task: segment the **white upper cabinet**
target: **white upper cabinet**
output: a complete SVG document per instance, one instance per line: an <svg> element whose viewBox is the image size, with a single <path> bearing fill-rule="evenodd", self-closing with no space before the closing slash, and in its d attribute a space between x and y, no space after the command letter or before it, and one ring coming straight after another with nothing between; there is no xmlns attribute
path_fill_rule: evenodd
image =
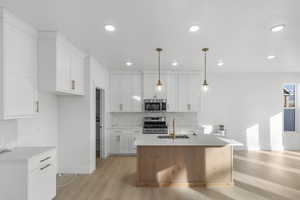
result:
<svg viewBox="0 0 300 200"><path fill-rule="evenodd" d="M0 32L1 36L0 43L1 52L0 59L0 77L1 81L0 94L0 109L1 119L14 119L34 116L38 112L37 85L37 47L38 35L36 30L21 20L17 18L5 9L1 8L0 10L1 14L1 23Z"/></svg>
<svg viewBox="0 0 300 200"><path fill-rule="evenodd" d="M151 99L156 98L161 99L165 99L167 98L166 87L166 80L167 76L165 74L161 74L161 76L160 78L163 85L163 89L161 91L157 91L156 89L156 85L158 81L158 73L152 72L145 72L143 78L143 86L144 84L143 91L143 95L144 99Z"/></svg>
<svg viewBox="0 0 300 200"><path fill-rule="evenodd" d="M158 80L158 73L156 72L145 72L144 75L144 99L151 99L155 97L161 99L167 99L167 111L171 112L175 112L178 111L178 77L177 73L167 72L162 72L161 75L161 81L163 85L163 89L161 91L157 91L156 88L156 84Z"/></svg>
<svg viewBox="0 0 300 200"><path fill-rule="evenodd" d="M179 89L178 84L178 74L176 73L168 73L166 76L165 82L166 86L167 105L167 111L170 112L178 112L179 107L178 106Z"/></svg>
<svg viewBox="0 0 300 200"><path fill-rule="evenodd" d="M74 46L65 38L60 34L56 32L47 31L39 33L39 68L40 66L39 75L39 83L40 89L52 92L56 92L58 94L65 94L84 95L84 81L85 73L84 75L85 61L86 55Z"/></svg>
<svg viewBox="0 0 300 200"><path fill-rule="evenodd" d="M196 112L200 110L200 103L201 97L200 99L201 91L201 81L200 74L192 73L180 73L178 77L179 93L179 111L182 112Z"/></svg>
<svg viewBox="0 0 300 200"><path fill-rule="evenodd" d="M78 50L75 48L73 48L73 52L71 55L71 86L75 93L80 94L84 94L84 85L85 79L84 75L85 71L85 60L86 56Z"/></svg>
<svg viewBox="0 0 300 200"><path fill-rule="evenodd" d="M110 77L111 97L111 112L140 112L142 109L143 99L153 99L151 98L167 99L167 112L196 112L200 111L201 78L200 73L184 72L161 72L161 79L163 86L162 91L158 92L156 89L156 85L158 78L157 72L144 72L142 77L141 73L133 72L131 73L127 72L113 72Z"/></svg>
<svg viewBox="0 0 300 200"><path fill-rule="evenodd" d="M142 110L142 96L141 98L142 91L141 86L142 88L142 77L140 73L135 73L137 72L132 73L114 72L112 73L111 74L110 80L111 96L111 111L114 112L141 112Z"/></svg>

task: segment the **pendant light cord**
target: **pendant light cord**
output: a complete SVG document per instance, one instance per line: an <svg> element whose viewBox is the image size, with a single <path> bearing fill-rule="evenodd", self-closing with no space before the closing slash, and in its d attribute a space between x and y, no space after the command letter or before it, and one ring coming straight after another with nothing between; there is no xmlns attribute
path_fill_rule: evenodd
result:
<svg viewBox="0 0 300 200"><path fill-rule="evenodd" d="M160 81L160 67L161 69L160 62L160 54L162 50L161 48L156 48L156 50L158 53L158 79L159 83L157 84L161 84Z"/></svg>
<svg viewBox="0 0 300 200"><path fill-rule="evenodd" d="M205 71L204 78L206 81L207 79L206 66L206 55L207 55L205 51L204 65L205 63L204 73Z"/></svg>
<svg viewBox="0 0 300 200"><path fill-rule="evenodd" d="M158 61L159 75L159 82L160 80L160 51L158 51Z"/></svg>

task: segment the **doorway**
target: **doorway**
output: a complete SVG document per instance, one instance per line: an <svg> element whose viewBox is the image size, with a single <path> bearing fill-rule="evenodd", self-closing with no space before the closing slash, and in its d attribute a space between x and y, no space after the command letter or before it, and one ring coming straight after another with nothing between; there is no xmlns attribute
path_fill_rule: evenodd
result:
<svg viewBox="0 0 300 200"><path fill-rule="evenodd" d="M96 159L100 159L104 158L104 136L105 118L105 93L104 89L98 88L96 88L96 96L95 94L96 99L95 104L96 102L96 114L95 118L96 122Z"/></svg>

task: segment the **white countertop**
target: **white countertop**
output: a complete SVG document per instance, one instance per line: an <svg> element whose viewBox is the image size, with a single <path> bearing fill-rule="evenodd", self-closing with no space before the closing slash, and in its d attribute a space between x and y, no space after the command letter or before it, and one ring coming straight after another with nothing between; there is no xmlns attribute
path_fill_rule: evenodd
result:
<svg viewBox="0 0 300 200"><path fill-rule="evenodd" d="M53 149L55 149L55 147L17 147L13 149L9 152L0 153L0 161L25 161L33 157L41 154Z"/></svg>
<svg viewBox="0 0 300 200"><path fill-rule="evenodd" d="M219 136L207 135L194 135L190 134L188 139L174 139L176 140L170 139L159 139L157 136L159 135L141 135L136 137L135 145L140 146L224 146L228 145L235 146L242 146L243 144L232 139L224 137Z"/></svg>

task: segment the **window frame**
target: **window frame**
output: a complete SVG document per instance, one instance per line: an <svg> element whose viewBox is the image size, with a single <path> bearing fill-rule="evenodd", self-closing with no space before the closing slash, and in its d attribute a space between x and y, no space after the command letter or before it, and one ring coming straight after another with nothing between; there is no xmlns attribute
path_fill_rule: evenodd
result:
<svg viewBox="0 0 300 200"><path fill-rule="evenodd" d="M298 93L297 95L298 89L297 83L293 82L286 82L282 84L281 91L282 105L281 103L282 111L282 125L283 123L282 129L284 130L282 130L284 134L296 134L298 129L298 125L297 120L298 120L297 111L297 99ZM295 103L294 107L284 107L284 92L283 90L285 85L294 85L295 87ZM285 131L284 126L284 110L295 110L295 131Z"/></svg>

